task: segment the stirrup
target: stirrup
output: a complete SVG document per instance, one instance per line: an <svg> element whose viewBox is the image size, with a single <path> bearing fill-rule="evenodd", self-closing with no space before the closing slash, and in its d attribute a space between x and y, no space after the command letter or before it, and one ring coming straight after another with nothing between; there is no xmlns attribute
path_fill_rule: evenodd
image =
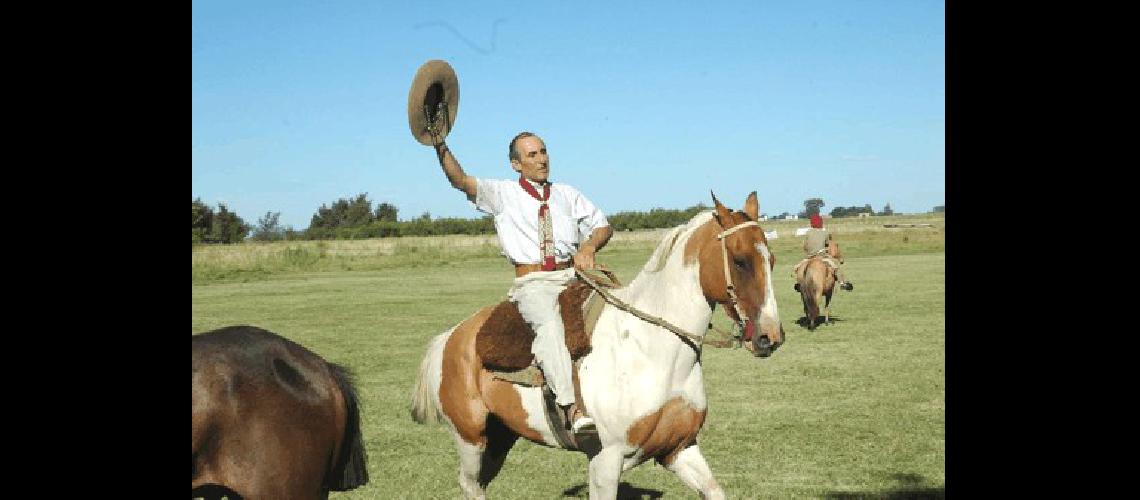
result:
<svg viewBox="0 0 1140 500"><path fill-rule="evenodd" d="M596 432L596 427L593 419L584 413L576 403L571 405L570 415L567 417L573 422L570 430L574 434L578 434L582 432ZM580 418L574 419L575 414Z"/></svg>
<svg viewBox="0 0 1140 500"><path fill-rule="evenodd" d="M596 432L596 426L593 419L591 417L583 415L583 416L575 421L571 428L571 432L574 434L579 434L585 432Z"/></svg>

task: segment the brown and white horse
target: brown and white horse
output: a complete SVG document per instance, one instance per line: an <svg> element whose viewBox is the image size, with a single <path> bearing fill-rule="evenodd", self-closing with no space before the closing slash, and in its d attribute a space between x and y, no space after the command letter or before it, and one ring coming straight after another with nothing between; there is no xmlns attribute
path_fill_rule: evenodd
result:
<svg viewBox="0 0 1140 500"><path fill-rule="evenodd" d="M830 322L830 311L829 307L837 280L834 272L828 264L818 257L813 255L803 267L800 279L800 292L807 324L809 330L814 330L820 309L819 305L822 301L824 305L824 324ZM836 241L828 239L826 248L828 255L840 263L843 264L843 256Z"/></svg>
<svg viewBox="0 0 1140 500"><path fill-rule="evenodd" d="M607 304L599 318L591 338L591 350L582 360L578 376L582 401L597 424L599 448L588 451L590 498L616 498L621 472L654 458L705 499L725 497L695 439L708 410L699 352L692 344L666 329ZM756 355L767 357L784 341L772 284L774 260L762 229L757 225L758 205L755 191L748 196L743 211L730 212L713 196L715 210L696 215L687 223L668 232L642 270L627 287L611 291L621 301L686 331L704 334L716 304L724 306L730 318L741 323ZM432 340L422 362L413 398L413 418L420 423L445 419L455 437L459 453L459 486L468 498L482 498L519 435L541 445L560 447L545 417L542 390L493 379L477 355L474 338L493 308L487 307Z"/></svg>

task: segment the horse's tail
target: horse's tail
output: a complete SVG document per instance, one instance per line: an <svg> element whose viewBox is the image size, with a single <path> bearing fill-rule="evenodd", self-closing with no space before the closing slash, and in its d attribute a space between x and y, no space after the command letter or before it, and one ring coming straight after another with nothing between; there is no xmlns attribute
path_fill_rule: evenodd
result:
<svg viewBox="0 0 1140 500"><path fill-rule="evenodd" d="M441 373L443 348L453 329L437 335L429 342L427 351L421 362L415 387L413 390L411 416L418 423L436 423L442 421L443 416L439 407L436 403L439 383L437 374Z"/></svg>
<svg viewBox="0 0 1140 500"><path fill-rule="evenodd" d="M366 453L361 430L359 400L353 382L351 372L345 367L332 363L328 363L331 372L346 404L346 418L345 431L340 448L340 455L335 462L328 480L328 486L331 491L347 491L366 484L369 480L366 464Z"/></svg>
<svg viewBox="0 0 1140 500"><path fill-rule="evenodd" d="M813 325L815 320L818 317L819 309L818 297L822 295L821 284L818 279L817 273L814 272L813 265L817 261L811 261L806 267L804 271L804 278L801 287L801 292L809 325Z"/></svg>

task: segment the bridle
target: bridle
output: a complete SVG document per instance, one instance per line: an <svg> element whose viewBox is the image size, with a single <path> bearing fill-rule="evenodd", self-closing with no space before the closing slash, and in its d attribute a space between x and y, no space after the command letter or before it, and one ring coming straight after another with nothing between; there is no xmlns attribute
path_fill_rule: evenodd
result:
<svg viewBox="0 0 1140 500"><path fill-rule="evenodd" d="M720 243L722 254L723 267L729 301L737 317L736 321L740 328L742 333L746 332L750 322L739 304L739 300L736 294L734 284L730 273L728 252L726 246L726 237L744 228L754 226L759 227L758 221L748 221L727 229L716 236Z"/></svg>

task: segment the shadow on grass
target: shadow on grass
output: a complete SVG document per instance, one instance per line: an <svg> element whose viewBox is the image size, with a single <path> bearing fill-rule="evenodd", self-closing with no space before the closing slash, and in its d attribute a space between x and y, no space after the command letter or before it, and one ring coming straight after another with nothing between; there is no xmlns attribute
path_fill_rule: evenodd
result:
<svg viewBox="0 0 1140 500"><path fill-rule="evenodd" d="M816 321L816 325L817 327L830 325L835 323L845 321L836 315L832 314L829 322L824 322L824 316L817 316ZM796 320L796 324L807 329L808 325L808 320L806 316L802 316Z"/></svg>
<svg viewBox="0 0 1140 500"><path fill-rule="evenodd" d="M664 493L657 490L638 488L633 486L624 481L619 484L617 498L622 500L635 499L641 500L646 499L658 499L663 497ZM563 497L579 497L583 495L588 495L588 489L587 485L583 483L570 488L563 491Z"/></svg>
<svg viewBox="0 0 1140 500"><path fill-rule="evenodd" d="M841 500L870 499L910 500L945 499L945 486L936 487L928 486L925 478L915 474L895 474L889 477L899 484L893 488L884 490L857 492L847 491L826 493L823 497L828 500Z"/></svg>

